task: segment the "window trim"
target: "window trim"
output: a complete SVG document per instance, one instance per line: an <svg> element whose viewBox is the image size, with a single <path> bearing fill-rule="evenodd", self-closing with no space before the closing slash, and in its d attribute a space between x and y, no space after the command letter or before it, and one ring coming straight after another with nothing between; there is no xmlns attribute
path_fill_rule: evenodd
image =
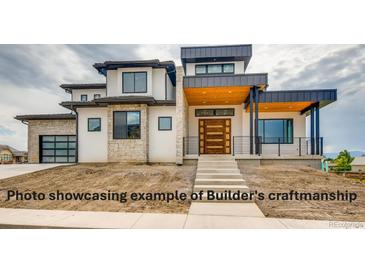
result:
<svg viewBox="0 0 365 274"><path fill-rule="evenodd" d="M235 108L198 108L200 109L195 109L195 117L234 117L235 115ZM233 110L233 115L216 115L216 110ZM213 110L213 115L200 115L196 114L201 110Z"/></svg>
<svg viewBox="0 0 365 274"><path fill-rule="evenodd" d="M87 102L88 100L88 95L86 94L81 94L80 97L80 101L83 102ZM86 99L87 100L82 100L82 99L85 95Z"/></svg>
<svg viewBox="0 0 365 274"><path fill-rule="evenodd" d="M132 71L128 72L122 72L122 93L129 94L133 94L138 93L136 94L148 93L148 72L146 71ZM146 76L146 91L135 91L135 74L137 73L144 73ZM134 91L132 92L128 92L124 90L125 85L124 84L124 76L125 74L129 74L132 73L133 75L134 87Z"/></svg>
<svg viewBox="0 0 365 274"><path fill-rule="evenodd" d="M294 144L294 119L292 118L269 118L267 119L258 119L258 121L278 121L276 120L282 121L286 120L288 121L290 120L292 125L291 132L291 142L281 142L279 143L284 145L289 144ZM265 126L264 126L263 130L263 134L264 136L259 136L262 137L262 144L278 144L278 142L265 142ZM276 137L279 138L281 137ZM272 138L274 138L273 136Z"/></svg>
<svg viewBox="0 0 365 274"><path fill-rule="evenodd" d="M142 135L141 128L141 111L139 110L129 110L127 111L113 111L113 140L137 140L141 139ZM115 113L124 113L122 112L126 113L131 112L138 112L139 114L139 138L116 138L115 133ZM126 119L128 119L127 116L129 114L126 114ZM127 131L127 135L128 137L128 133ZM127 125L128 127L128 124Z"/></svg>
<svg viewBox="0 0 365 274"><path fill-rule="evenodd" d="M161 131L172 131L172 116L159 116L158 119L158 130ZM162 118L168 118L170 120L170 124L168 129L163 129L161 128L160 119Z"/></svg>
<svg viewBox="0 0 365 274"><path fill-rule="evenodd" d="M195 75L222 75L222 74L226 75L230 75L235 74L235 64L233 63L218 63L216 64L196 64L195 67ZM209 73L208 70L208 66L210 66L211 65L220 65L222 69L222 72L220 73ZM233 72L224 72L224 65L233 65ZM197 73L197 67L199 67L200 66L204 66L206 72L204 73Z"/></svg>
<svg viewBox="0 0 365 274"><path fill-rule="evenodd" d="M88 132L101 132L101 118L88 118L88 123L87 128L88 126ZM90 120L97 120L99 121L100 129L98 130L90 130Z"/></svg>

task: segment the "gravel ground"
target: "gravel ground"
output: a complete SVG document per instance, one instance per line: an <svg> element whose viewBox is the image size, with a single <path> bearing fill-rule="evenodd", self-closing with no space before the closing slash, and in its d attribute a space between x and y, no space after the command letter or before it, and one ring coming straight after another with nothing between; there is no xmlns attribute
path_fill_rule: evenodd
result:
<svg viewBox="0 0 365 274"><path fill-rule="evenodd" d="M337 190L343 192L348 191L357 193L357 199L351 203L343 201L270 201L266 199L262 201L255 200L260 208L267 217L325 220L350 221L365 221L365 183L359 180L346 178L335 174L327 174L321 171L310 168L304 167L303 168L286 166L269 166L253 167L247 166L241 169L241 170L251 190L265 193L265 198L268 193L288 192L291 190L302 192L337 192Z"/></svg>
<svg viewBox="0 0 365 274"><path fill-rule="evenodd" d="M174 192L177 190L180 192L191 193L193 182L195 175L195 167L191 166L159 165L131 165L119 163L109 163L107 164L82 164L70 166L65 166L0 180L0 207L12 208L51 209L68 210L97 211L134 212L187 213L190 205L190 201L173 201L169 203L158 201L142 201L134 202L129 200L125 203L121 203L117 201L52 201L48 199L49 194L58 190L63 193L70 192L74 192L106 193L110 190L112 192L155 192ZM14 200L6 201L8 190L23 192L40 192L48 194L46 199L41 201L37 200L24 201Z"/></svg>

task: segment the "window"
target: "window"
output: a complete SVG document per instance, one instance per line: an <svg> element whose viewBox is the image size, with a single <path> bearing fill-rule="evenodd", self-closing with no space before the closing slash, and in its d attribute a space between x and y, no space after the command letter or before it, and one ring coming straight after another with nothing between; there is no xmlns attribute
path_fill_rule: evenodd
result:
<svg viewBox="0 0 365 274"><path fill-rule="evenodd" d="M8 154L0 154L0 161L5 162L12 161L12 155Z"/></svg>
<svg viewBox="0 0 365 274"><path fill-rule="evenodd" d="M94 94L94 100L97 99L101 98L101 95L99 94Z"/></svg>
<svg viewBox="0 0 365 274"><path fill-rule="evenodd" d="M262 139L263 144L276 144L280 142L282 144L293 144L293 119L261 119L258 121L259 129L258 127L259 135Z"/></svg>
<svg viewBox="0 0 365 274"><path fill-rule="evenodd" d="M141 137L140 124L140 112L138 111L115 111L113 114L113 139L140 139Z"/></svg>
<svg viewBox="0 0 365 274"><path fill-rule="evenodd" d="M158 130L163 131L167 131L172 130L172 117L158 117Z"/></svg>
<svg viewBox="0 0 365 274"><path fill-rule="evenodd" d="M124 72L122 73L123 85L123 93L146 93L147 91L147 72Z"/></svg>
<svg viewBox="0 0 365 274"><path fill-rule="evenodd" d="M209 74L234 74L234 64L211 64L207 65L196 65L195 67L195 71L196 75Z"/></svg>
<svg viewBox="0 0 365 274"><path fill-rule="evenodd" d="M198 117L202 117L221 116L233 116L235 115L234 108L228 108L224 109L196 109L195 112L195 116Z"/></svg>
<svg viewBox="0 0 365 274"><path fill-rule="evenodd" d="M82 94L81 97L81 102L85 102L88 101L88 97L87 94Z"/></svg>
<svg viewBox="0 0 365 274"><path fill-rule="evenodd" d="M88 131L91 132L100 132L101 130L101 118L88 118Z"/></svg>

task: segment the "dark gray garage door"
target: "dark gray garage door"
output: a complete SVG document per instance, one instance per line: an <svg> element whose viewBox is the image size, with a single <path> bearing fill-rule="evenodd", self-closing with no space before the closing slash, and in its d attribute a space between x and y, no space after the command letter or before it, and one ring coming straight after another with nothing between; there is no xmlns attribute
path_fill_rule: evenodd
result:
<svg viewBox="0 0 365 274"><path fill-rule="evenodd" d="M76 135L59 135L55 136L53 135L51 136L40 136L40 163L70 163L75 162L76 148Z"/></svg>

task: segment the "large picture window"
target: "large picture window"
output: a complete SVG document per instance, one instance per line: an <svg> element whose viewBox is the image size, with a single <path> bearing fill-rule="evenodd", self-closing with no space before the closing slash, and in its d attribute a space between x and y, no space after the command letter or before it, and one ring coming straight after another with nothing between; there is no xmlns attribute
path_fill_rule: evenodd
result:
<svg viewBox="0 0 365 274"><path fill-rule="evenodd" d="M293 144L293 119L260 119L258 122L258 129L259 135L262 139L262 144L276 144L280 142L282 144Z"/></svg>
<svg viewBox="0 0 365 274"><path fill-rule="evenodd" d="M213 74L234 74L234 64L210 64L206 65L196 65L195 67L195 71L196 75Z"/></svg>
<svg viewBox="0 0 365 274"><path fill-rule="evenodd" d="M123 93L146 93L147 91L147 72L124 72L122 73L123 85Z"/></svg>
<svg viewBox="0 0 365 274"><path fill-rule="evenodd" d="M141 137L140 122L140 112L138 111L115 111L113 114L113 138L116 139L140 139Z"/></svg>

